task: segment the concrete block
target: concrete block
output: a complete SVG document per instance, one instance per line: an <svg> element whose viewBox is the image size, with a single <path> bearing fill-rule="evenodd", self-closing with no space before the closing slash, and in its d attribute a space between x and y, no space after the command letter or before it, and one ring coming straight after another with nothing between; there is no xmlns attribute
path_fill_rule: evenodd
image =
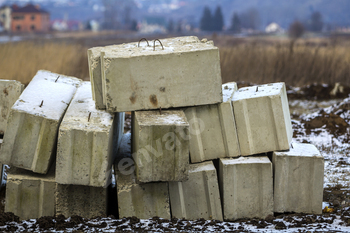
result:
<svg viewBox="0 0 350 233"><path fill-rule="evenodd" d="M56 203L56 215L63 214L66 218L74 215L78 215L85 218L91 218L99 216L103 217L107 215L107 189L102 187L97 187L74 185L65 185L56 183L56 193L55 197Z"/></svg>
<svg viewBox="0 0 350 233"><path fill-rule="evenodd" d="M2 135L6 132L7 122L8 117L10 112L10 110L13 105L17 100L22 92L24 88L24 85L17 81L13 80L0 80L0 135Z"/></svg>
<svg viewBox="0 0 350 233"><path fill-rule="evenodd" d="M59 131L57 148L56 171L56 182L62 184L86 185L99 187L108 186L110 183L112 164L114 160L114 145L113 140L116 140L115 145L119 146L122 135L119 124L123 124L124 113L115 113L122 116L118 118L121 122L113 121L113 115L105 111L97 110L92 99L91 86L91 82L83 82L81 86L77 89L76 93L62 121ZM114 128L119 128L119 130L114 132Z"/></svg>
<svg viewBox="0 0 350 233"><path fill-rule="evenodd" d="M170 211L169 196L168 183L164 182L137 184L136 180L134 163L131 154L131 134L125 134L123 137L123 141L118 154L114 169L116 173L116 182L119 217L130 217L135 216L141 219L147 219L156 216L167 219L171 219Z"/></svg>
<svg viewBox="0 0 350 233"><path fill-rule="evenodd" d="M219 176L220 188L223 210L225 220L233 220L243 218L254 218L254 217L263 219L273 213L273 181L272 164L267 156L261 156L257 157L242 157L234 159L220 159L219 166Z"/></svg>
<svg viewBox="0 0 350 233"><path fill-rule="evenodd" d="M274 83L259 86L247 87L242 88L235 92L233 96L232 101L237 128L238 136L240 147L241 155L245 156L273 151L285 150L289 149L293 134L292 130L290 114L285 85L284 83Z"/></svg>
<svg viewBox="0 0 350 233"><path fill-rule="evenodd" d="M240 153L236 127L232 108L231 99L233 94L237 89L236 83L231 83L222 85L223 94L225 101L219 104L208 105L192 107L185 110L186 117L190 125L189 144L190 142L190 154L191 162L194 163L220 158L231 157L238 157Z"/></svg>
<svg viewBox="0 0 350 233"><path fill-rule="evenodd" d="M220 61L218 48L214 46L212 42L201 41L196 37L179 37L160 40L163 47L156 41L155 51L152 46L143 45L138 48L138 42L121 45L120 47L101 52L101 67L102 79L105 83L105 97L106 107L108 111L117 112L121 112L153 109L202 105L218 103L222 102Z"/></svg>
<svg viewBox="0 0 350 233"><path fill-rule="evenodd" d="M29 170L43 174L47 173L49 167L54 157L56 150L56 145L58 128L62 118L81 80L41 70L35 76L12 107L9 115L7 129L0 152L0 162Z"/></svg>
<svg viewBox="0 0 350 233"><path fill-rule="evenodd" d="M5 212L11 212L20 217L21 220L39 218L43 216L55 216L55 192L56 186L54 174L54 167L50 169L49 173L47 175L37 174L27 170L12 167L8 173L7 178L6 191Z"/></svg>
<svg viewBox="0 0 350 233"><path fill-rule="evenodd" d="M322 214L323 189L324 167L324 158L313 144L292 143L293 148L288 151L280 152L274 152L273 155L274 179L274 211L280 213L287 212L291 212L315 214Z"/></svg>
<svg viewBox="0 0 350 233"><path fill-rule="evenodd" d="M166 111L142 111L133 113L132 134L132 147L133 157L136 163L136 175L138 182L174 181L183 181L188 179L189 153L189 142L186 136L188 133L189 124L183 111L175 110L173 111L170 110Z"/></svg>
<svg viewBox="0 0 350 233"><path fill-rule="evenodd" d="M184 218L192 220L203 218L207 220L214 219L222 221L223 220L221 203L218 182L217 173L212 161L195 164L191 164L189 170L189 180L182 182L169 182L169 188L172 216L173 217L180 218Z"/></svg>

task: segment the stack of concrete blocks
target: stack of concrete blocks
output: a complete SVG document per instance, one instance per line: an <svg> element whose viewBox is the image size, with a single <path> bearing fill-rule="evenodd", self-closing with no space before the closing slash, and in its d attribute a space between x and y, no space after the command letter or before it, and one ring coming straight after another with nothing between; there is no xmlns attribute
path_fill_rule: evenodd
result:
<svg viewBox="0 0 350 233"><path fill-rule="evenodd" d="M16 101L18 99L24 88L24 85L17 81L13 80L0 80L0 148L2 143L4 134L5 134L7 126L7 121L10 111L11 108ZM2 185L4 177L4 168L2 164L0 164L0 185Z"/></svg>
<svg viewBox="0 0 350 233"><path fill-rule="evenodd" d="M170 208L172 217L193 219L202 218L208 219L229 220L254 217L263 218L276 212L300 211L319 214L322 201L318 196L311 205L304 209L287 207L280 207L276 200L285 203L291 202L290 198L277 190L276 183L280 179L293 186L290 181L293 174L287 174L278 170L279 164L276 155L288 151L301 160L317 157L310 155L304 155L290 147L292 140L292 129L285 84L277 83L237 89L236 83L221 84L219 54L213 43L191 36L153 41L153 45L147 41L89 49L88 53L93 95L97 108L113 112L132 111L132 134L124 136L114 167L116 174L116 181L119 217L135 216L141 218L148 218L157 215L168 218ZM297 184L310 185L315 188L312 192L319 194L322 190L323 176L315 176L313 180L295 180ZM310 201L314 196L309 193L303 192L293 194L294 200ZM313 169L323 175L323 157L317 156L318 166ZM274 161L270 160L268 155L274 152ZM284 160L284 166L289 166L291 160ZM155 189L162 190L157 194L153 193Z"/></svg>
<svg viewBox="0 0 350 233"><path fill-rule="evenodd" d="M67 216L78 215L86 217L107 216L107 187L111 183L112 169L112 165L121 140L124 122L124 113L111 114L105 111L97 110L93 101L90 82L83 82L79 87L63 119L59 130L58 137L56 167L56 180L57 184L56 201L56 213Z"/></svg>
<svg viewBox="0 0 350 233"><path fill-rule="evenodd" d="M90 82L83 82L78 79L40 70L13 106L8 121L8 129L0 153L0 161L10 165L6 193L7 197L5 211L12 212L24 219L62 214L66 216L78 215L88 218L107 215L107 186L111 183L112 173L112 165L121 140L124 122L124 113L111 114L105 111L97 110L93 101Z"/></svg>

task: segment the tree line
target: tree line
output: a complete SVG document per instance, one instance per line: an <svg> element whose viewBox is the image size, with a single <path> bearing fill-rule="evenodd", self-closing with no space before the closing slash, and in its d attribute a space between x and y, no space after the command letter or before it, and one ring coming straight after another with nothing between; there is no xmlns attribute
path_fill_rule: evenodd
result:
<svg viewBox="0 0 350 233"><path fill-rule="evenodd" d="M229 27L227 27L227 30L235 33L239 33L243 29L250 29L255 30L259 29L260 23L260 18L258 10L254 8L251 8L239 14L236 12L233 13ZM316 11L311 14L309 19L304 21L294 20L289 27L289 33L291 37L300 37L304 32L306 30L314 32L319 32L323 30L324 26L322 15L320 12ZM203 10L202 16L200 20L200 29L203 31L222 31L224 28L224 23L222 11L220 6L216 7L214 14L213 14L208 6L205 6Z"/></svg>

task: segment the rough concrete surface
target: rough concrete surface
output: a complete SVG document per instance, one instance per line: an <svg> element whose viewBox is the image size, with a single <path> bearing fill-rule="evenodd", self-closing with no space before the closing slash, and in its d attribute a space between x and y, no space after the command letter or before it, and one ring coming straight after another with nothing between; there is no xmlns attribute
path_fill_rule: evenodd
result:
<svg viewBox="0 0 350 233"><path fill-rule="evenodd" d="M182 182L169 182L169 189L171 206L172 216L179 219L183 218L191 220L201 219L202 218L207 220L212 219L223 221L221 201L218 183L217 173L212 161L195 164L191 164L189 170L189 180Z"/></svg>
<svg viewBox="0 0 350 233"><path fill-rule="evenodd" d="M47 175L37 174L27 170L16 168L11 168L7 176L6 193L5 212L11 212L20 217L22 220L38 218L44 216L55 216L55 191L56 187L54 173L54 167L52 167Z"/></svg>
<svg viewBox="0 0 350 233"><path fill-rule="evenodd" d="M293 148L292 147L289 151L273 152L274 182L274 211L279 213L290 212L316 214L322 214L323 189L324 167L324 158L313 144L292 143Z"/></svg>
<svg viewBox="0 0 350 233"><path fill-rule="evenodd" d="M101 68L101 60L100 55L102 51L119 47L116 45L110 45L112 46L100 47L96 47L88 49L88 56L89 72L91 84L92 95L94 102L95 100L95 105L97 109L102 110L106 109L105 100L104 89L102 88L105 84L106 83L102 83Z"/></svg>
<svg viewBox="0 0 350 233"><path fill-rule="evenodd" d="M83 82L77 91L64 117L60 126L58 140L56 166L56 182L63 184L85 185L101 187L108 186L110 183L111 170L114 159L114 147L113 143L114 137L120 138L115 141L119 143L122 136L121 132L114 132L114 126L121 124L118 122L113 122L114 115L105 111L97 110L92 99L91 86L91 82ZM125 113L116 113L123 116ZM121 119L122 123L125 122Z"/></svg>
<svg viewBox="0 0 350 233"><path fill-rule="evenodd" d="M224 216L224 220L233 220L243 218L257 218L264 219L269 215L273 215L273 179L272 164L267 156L260 156L256 157L243 157L232 159L220 159L219 166L219 174L220 190Z"/></svg>
<svg viewBox="0 0 350 233"><path fill-rule="evenodd" d="M17 81L13 80L1 80L0 78L0 134L3 135L6 131L7 125L7 121L10 111L10 110L13 105L17 100L22 92L24 88L24 85Z"/></svg>
<svg viewBox="0 0 350 233"><path fill-rule="evenodd" d="M65 185L56 183L56 193L55 197L56 203L56 216L61 214L66 217L70 217L74 215L78 215L84 218L91 218L99 216L107 216L107 189L102 187L97 187L74 185Z"/></svg>
<svg viewBox="0 0 350 233"><path fill-rule="evenodd" d="M187 119L190 124L190 132L189 137L191 162L194 163L220 158L231 157L236 157L240 155L239 145L235 121L231 101L233 94L237 89L236 82L222 85L223 96L225 101L219 104L207 105L192 107L186 109L185 112Z"/></svg>
<svg viewBox="0 0 350 233"><path fill-rule="evenodd" d="M56 151L57 131L62 118L81 80L78 79L40 70L35 76L12 107L9 115L7 129L0 152L0 162L29 170L43 174L47 173L49 167L54 157Z"/></svg>
<svg viewBox="0 0 350 233"><path fill-rule="evenodd" d="M153 46L148 46L145 42L138 47L138 42L121 45L114 49L104 50L101 54L101 63L102 83L105 83L104 90L107 111L121 112L176 107L183 107L218 103L222 102L220 61L218 48L214 46L212 42L201 41L196 37L181 37L175 38L161 39L164 50L157 40L154 52Z"/></svg>
<svg viewBox="0 0 350 233"><path fill-rule="evenodd" d="M239 143L240 147L241 155L245 156L273 151L285 150L289 149L293 134L289 109L285 85L284 83L273 83L259 86L245 87L235 92L232 99L232 102L236 123Z"/></svg>
<svg viewBox="0 0 350 233"><path fill-rule="evenodd" d="M134 216L141 219L148 219L156 216L167 219L171 218L170 209L168 185L168 182L163 182L140 184L136 183L135 169L133 160L131 154L131 134L129 133L123 135L122 141L114 167L117 192L118 207L119 213L119 217L132 217Z"/></svg>
<svg viewBox="0 0 350 233"><path fill-rule="evenodd" d="M189 125L182 110L168 110L166 111L141 111L133 113L132 142L132 149L133 155L136 165L136 175L138 182L144 182L142 183L161 181L183 181L188 179L189 153L189 141L185 136L188 132Z"/></svg>

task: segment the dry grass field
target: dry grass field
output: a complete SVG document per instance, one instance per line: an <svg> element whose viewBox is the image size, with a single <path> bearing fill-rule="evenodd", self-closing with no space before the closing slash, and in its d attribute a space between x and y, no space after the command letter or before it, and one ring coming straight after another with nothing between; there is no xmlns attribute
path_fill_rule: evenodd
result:
<svg viewBox="0 0 350 233"><path fill-rule="evenodd" d="M47 42L43 43L29 42L20 42L16 43L0 44L0 79L4 79L17 80L27 85L38 70L43 69L62 74L78 77L84 79L89 78L88 69L86 48L81 45L73 43L61 43Z"/></svg>
<svg viewBox="0 0 350 233"><path fill-rule="evenodd" d="M339 82L350 85L350 40L326 39L311 39L299 40L293 43L286 39L236 38L225 36L216 36L212 38L220 50L222 74L223 82L234 81L242 81L259 84L281 81L294 86L301 86L312 83L332 83ZM82 43L78 40L71 39L71 41L47 40L0 44L0 79L15 79L27 84L39 69L44 69L58 73L77 77L85 80L89 77L86 52L92 43Z"/></svg>

